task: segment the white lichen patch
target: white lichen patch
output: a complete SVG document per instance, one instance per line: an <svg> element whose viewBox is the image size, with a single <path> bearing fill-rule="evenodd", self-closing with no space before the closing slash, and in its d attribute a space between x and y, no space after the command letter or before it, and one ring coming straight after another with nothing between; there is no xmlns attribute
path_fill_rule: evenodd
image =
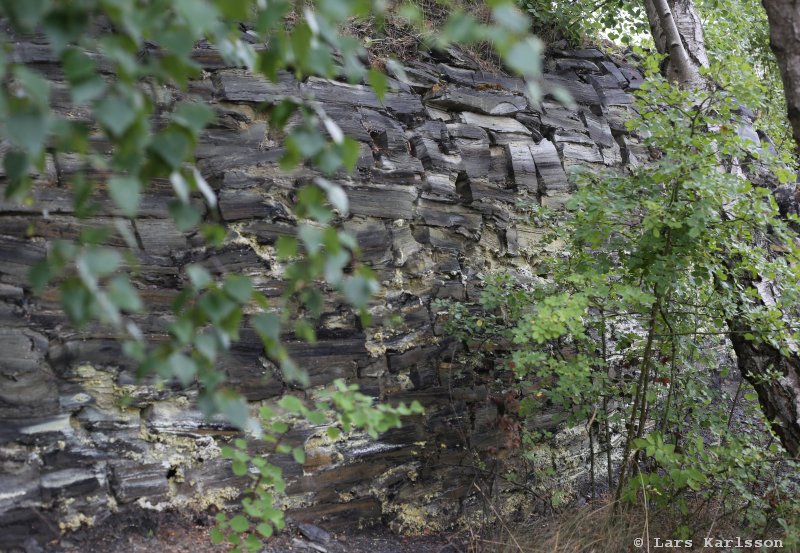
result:
<svg viewBox="0 0 800 553"><path fill-rule="evenodd" d="M89 527L93 526L95 522L95 517L91 517L79 512L60 521L59 524L59 528L63 534L69 531L74 531L85 525Z"/></svg>
<svg viewBox="0 0 800 553"><path fill-rule="evenodd" d="M317 494L314 491L290 496L282 496L278 499L284 510L296 510L308 507L314 504L314 501Z"/></svg>
<svg viewBox="0 0 800 553"><path fill-rule="evenodd" d="M368 456L383 452L387 452L405 447L404 444L397 444L383 443L371 440L356 440L347 450L348 456L355 458Z"/></svg>
<svg viewBox="0 0 800 553"><path fill-rule="evenodd" d="M97 375L98 371L94 367L90 365L79 365L75 370L75 374L79 377L86 380L93 378Z"/></svg>
<svg viewBox="0 0 800 553"><path fill-rule="evenodd" d="M225 487L215 488L207 490L200 490L190 497L180 496L176 497L172 503L173 507L202 511L213 505L221 509L238 497L242 490L236 487L230 486Z"/></svg>
<svg viewBox="0 0 800 553"><path fill-rule="evenodd" d="M160 512L164 510L174 506L172 501L166 501L155 503L153 503L146 498L141 497L136 500L136 504L140 507L146 509L158 511Z"/></svg>
<svg viewBox="0 0 800 553"><path fill-rule="evenodd" d="M274 261L275 257L273 248L259 243L255 236L246 234L243 231L243 225L239 224L232 224L231 228L236 234L232 242L236 244L245 245L253 250L258 256L267 261Z"/></svg>
<svg viewBox="0 0 800 553"><path fill-rule="evenodd" d="M16 498L14 497L24 496L27 492L24 490L19 490L15 491L5 492L0 492L0 502L6 501Z"/></svg>
<svg viewBox="0 0 800 553"><path fill-rule="evenodd" d="M394 514L394 518L390 524L391 529L398 533L406 535L419 535L431 532L439 532L444 530L440 514L436 512L435 508L431 506L420 506L408 504L394 505L389 507L389 512Z"/></svg>

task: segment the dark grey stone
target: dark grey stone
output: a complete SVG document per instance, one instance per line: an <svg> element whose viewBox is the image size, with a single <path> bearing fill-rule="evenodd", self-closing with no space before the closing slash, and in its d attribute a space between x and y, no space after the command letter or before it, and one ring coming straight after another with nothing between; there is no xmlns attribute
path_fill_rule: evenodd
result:
<svg viewBox="0 0 800 553"><path fill-rule="evenodd" d="M277 82L271 82L261 76L252 74L246 70L218 70L214 75L214 80L217 85L218 93L221 99L232 102L248 102L252 103L273 102L284 96L297 96L300 92L300 85L290 73L283 71L279 72Z"/></svg>
<svg viewBox="0 0 800 553"><path fill-rule="evenodd" d="M592 85L583 83L573 75L569 76L545 74L544 76L545 90L550 93L556 88L566 91L576 103L584 105L600 105L601 103L599 96Z"/></svg>
<svg viewBox="0 0 800 553"><path fill-rule="evenodd" d="M492 90L477 90L473 88L466 88L451 86L431 90L424 98L425 103L447 110L458 111L467 111L481 113L489 115L510 115L527 109L527 102L524 97Z"/></svg>
<svg viewBox="0 0 800 553"><path fill-rule="evenodd" d="M56 414L59 408L58 394L56 377L44 359L48 351L48 342L45 336L27 329L0 328L0 393L0 419L21 419L45 417Z"/></svg>
<svg viewBox="0 0 800 553"><path fill-rule="evenodd" d="M413 187L393 185L353 186L347 185L345 189L349 198L350 212L356 215L364 215L390 219L413 219L413 208L417 195L417 190Z"/></svg>
<svg viewBox="0 0 800 553"><path fill-rule="evenodd" d="M147 498L152 503L156 503L168 494L168 485L167 478L168 468L160 463L140 463L132 461L122 461L112 464L111 471L111 487L117 500L121 503L129 503L141 497Z"/></svg>

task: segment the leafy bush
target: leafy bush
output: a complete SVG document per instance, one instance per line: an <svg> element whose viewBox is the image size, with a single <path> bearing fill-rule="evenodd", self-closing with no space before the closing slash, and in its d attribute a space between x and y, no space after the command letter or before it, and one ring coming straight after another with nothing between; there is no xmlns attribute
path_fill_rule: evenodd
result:
<svg viewBox="0 0 800 553"><path fill-rule="evenodd" d="M757 105L752 89L735 81L711 90L683 90L659 77L656 60L649 60L649 76L637 94L639 117L626 123L654 158L627 174L583 172L576 176L578 190L562 214L535 208L534 219L551 230L543 246L559 239L567 246L551 255L544 246L535 270L549 278L521 285L505 274L488 278L478 306L449 305L449 330L481 356L481 344L494 343L493 352L507 350L507 365L516 373L521 417L530 417L547 406L559 406L566 425L584 424L590 438L592 490L595 486L595 444L605 450L608 487L617 479L616 498L633 502L641 493L654 507L676 512L676 538L702 530L693 526L692 505L717 504L720 518L737 516L745 527L765 533L783 531L789 543L798 538L797 465L778 445L752 394L743 383L731 401L720 388L719 359L728 350L718 345L732 316L745 318L753 330L746 339L767 342L786 351L799 336L787 317L797 311L798 241L788 222L780 218L771 191L754 185L745 176L788 175L764 150L739 136L738 127L749 123L740 116L740 102ZM740 282L744 273L782 284L773 306L753 301L754 290ZM623 437L621 452L611 443L614 435ZM535 435L522 443L534 444L542 437ZM615 478L612 465L621 467Z"/></svg>
<svg viewBox="0 0 800 553"><path fill-rule="evenodd" d="M587 0L566 1L558 0L520 0L520 6L532 17L533 31L550 45L562 40L573 46L581 46L587 43L596 44L606 38L625 45L642 45L645 36L650 36L643 3L626 0L617 0L598 2Z"/></svg>

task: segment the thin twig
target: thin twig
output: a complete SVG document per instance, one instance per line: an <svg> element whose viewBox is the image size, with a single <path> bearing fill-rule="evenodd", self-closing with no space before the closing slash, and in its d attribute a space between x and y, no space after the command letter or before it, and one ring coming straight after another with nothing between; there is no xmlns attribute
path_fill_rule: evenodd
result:
<svg viewBox="0 0 800 553"><path fill-rule="evenodd" d="M525 553L523 549L520 545L511 531L506 524L502 516L497 510L493 504L477 484L478 483L473 482L474 486L483 497L490 506L494 512L496 517L503 527L508 533L517 548L521 553Z"/></svg>

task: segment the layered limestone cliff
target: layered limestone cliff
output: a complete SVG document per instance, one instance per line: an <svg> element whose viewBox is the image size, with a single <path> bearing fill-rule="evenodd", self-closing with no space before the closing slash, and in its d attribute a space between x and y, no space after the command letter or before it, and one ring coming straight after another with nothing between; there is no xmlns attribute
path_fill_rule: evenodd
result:
<svg viewBox="0 0 800 553"><path fill-rule="evenodd" d="M537 110L525 100L523 80L482 71L458 53L411 63L382 103L365 87L317 79L299 82L286 73L274 84L224 64L213 49L197 48L195 57L204 68L203 79L191 83L187 93L160 90L164 110L187 94L214 106L218 117L197 147L198 166L219 195L219 217L231 231L222 250L206 250L197 236L178 233L166 210L171 193L168 183L155 183L143 199L140 219L124 223L138 240L141 269L134 279L151 313L140 325L156 341L164 332L170 302L187 279L181 267L200 262L216 274L243 272L269 297L282 293L281 266L273 256L276 237L293 233L292 193L314 174L308 169L280 172L281 137L271 133L257 106L285 94L315 97L345 132L361 142L357 173L335 178L348 192L351 213L341 225L357 236L365 261L375 270L382 287L372 306L374 325L365 329L334 293L329 293L316 345L287 338L292 355L311 375L309 389L291 389L264 356L257 336L247 328L219 366L254 406L288 392L311 398L335 378L343 378L382 400L420 400L427 412L373 441L357 434L330 442L323 427L299 426L291 431L287 441L305 447L307 458L301 467L288 456L271 455L289 478L286 505L297 518L321 520L330 525L382 519L406 530L443 527L476 504L474 483L498 467L490 452L503 446L496 405L489 396L507 388L512 377L499 362L472 370L451 361L458 346L442 333L441 313L432 308L433 299L476 300L484 274L504 270L526 280L536 275L535 257L546 244L519 204L526 201L559 208L570 194L569 171L577 164L618 169L644 161L647 154L623 128L641 75L633 68L592 49L551 53L544 87L564 87L578 106L570 110L549 99ZM96 220L81 220L73 214L70 192L60 184L76 164L66 157L37 177L33 204L0 204L0 549L32 535L44 538L79 525L96 523L123 506L203 508L235 498L242 484L219 454L219 445L237 434L222 421L205 421L193 407L192 390L159 389L138 383L113 336L100 325L78 333L68 323L52 289L39 298L31 296L26 275L54 239L74 237L85 227L117 216L111 202L100 196ZM559 433L552 449L542 448L540 462L564 485L586 470L587 444L577 431ZM52 78L56 97L66 97L59 69L45 45L31 41L18 43L14 55ZM539 428L555 429L554 413L544 412L535 421Z"/></svg>

